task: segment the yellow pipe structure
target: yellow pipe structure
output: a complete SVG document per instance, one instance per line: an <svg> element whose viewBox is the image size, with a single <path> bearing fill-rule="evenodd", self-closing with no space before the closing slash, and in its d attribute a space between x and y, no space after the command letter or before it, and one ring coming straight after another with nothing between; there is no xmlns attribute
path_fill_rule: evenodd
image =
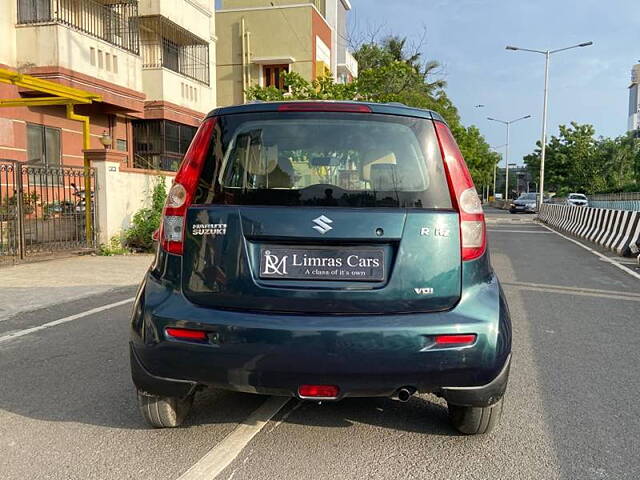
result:
<svg viewBox="0 0 640 480"><path fill-rule="evenodd" d="M93 243L93 232L92 201L91 194L90 161L85 157L83 158L84 176L85 204L85 231L87 242L90 247ZM74 104L66 104L66 114L68 119L83 122L83 149L86 150L90 149L90 116L81 115L74 113Z"/></svg>
<svg viewBox="0 0 640 480"><path fill-rule="evenodd" d="M0 68L0 81L18 86L24 88L41 92L67 99L76 103L90 103L93 101L101 101L102 99L100 95L95 94L76 88L63 85L58 83L5 69Z"/></svg>
<svg viewBox="0 0 640 480"><path fill-rule="evenodd" d="M27 97L25 98L4 100L0 99L0 107L20 107L41 106L64 105L68 104L70 100L60 97L41 97L31 98Z"/></svg>
<svg viewBox="0 0 640 480"><path fill-rule="evenodd" d="M42 92L54 96L48 97L24 97L16 99L0 99L0 107L27 107L61 105L66 105L66 117L71 120L83 122L83 149L87 151L90 147L90 117L74 113L74 104L89 104L95 101L102 101L102 96L79 89L5 69L0 68L0 82L11 84L26 89ZM93 225L90 168L90 163L85 156L83 164L84 172L85 207L85 230L87 241L90 247L93 243Z"/></svg>

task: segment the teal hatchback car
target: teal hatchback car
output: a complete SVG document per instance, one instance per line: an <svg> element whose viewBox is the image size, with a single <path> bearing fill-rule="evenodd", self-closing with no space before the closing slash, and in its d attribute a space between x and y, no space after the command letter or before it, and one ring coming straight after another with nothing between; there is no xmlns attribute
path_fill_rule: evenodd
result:
<svg viewBox="0 0 640 480"><path fill-rule="evenodd" d="M416 392L430 392L446 400L453 426L464 434L488 433L499 421L509 371L511 352L511 324L506 300L489 260L483 210L465 162L445 122L437 113L393 104L341 102L252 103L212 111L199 128L178 171L164 209L156 258L139 290L132 315L130 348L132 374L142 415L154 427L175 427L183 421L198 390L207 387L319 401L335 401L350 397L392 397L405 402Z"/></svg>

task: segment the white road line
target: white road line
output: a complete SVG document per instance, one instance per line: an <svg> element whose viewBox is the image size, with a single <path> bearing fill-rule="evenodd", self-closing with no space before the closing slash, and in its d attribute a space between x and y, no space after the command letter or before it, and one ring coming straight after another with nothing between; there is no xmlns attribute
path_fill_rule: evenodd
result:
<svg viewBox="0 0 640 480"><path fill-rule="evenodd" d="M518 230L496 229L492 229L488 228L487 231L490 232L495 232L516 233L537 234L550 234L550 232L543 231L529 230Z"/></svg>
<svg viewBox="0 0 640 480"><path fill-rule="evenodd" d="M522 282L512 281L510 282L501 282L502 285L507 285L517 287L524 287L541 288L555 290L561 290L573 292L582 292L600 294L622 296L634 298L640 300L640 293L630 292L619 292L614 290L610 290L587 288L576 286L568 286L552 284L543 284L527 282Z"/></svg>
<svg viewBox="0 0 640 480"><path fill-rule="evenodd" d="M253 438L273 417L291 399L291 397L274 397L269 398L246 419L235 428L227 437L214 447L186 472L177 480L213 480L228 466L233 462Z"/></svg>
<svg viewBox="0 0 640 480"><path fill-rule="evenodd" d="M55 326L66 323L88 316L123 305L134 301L135 297L132 297L127 299L99 307L73 315L49 322L42 325L13 332L9 334L0 337L0 343L8 341L42 330Z"/></svg>
<svg viewBox="0 0 640 480"><path fill-rule="evenodd" d="M547 226L541 223L540 225L550 231L562 237L567 240L572 242L588 251L602 259L602 260L611 264L615 266L621 270L639 280L640 280L640 274L634 271L623 265L611 258L604 255L574 239L562 234Z"/></svg>

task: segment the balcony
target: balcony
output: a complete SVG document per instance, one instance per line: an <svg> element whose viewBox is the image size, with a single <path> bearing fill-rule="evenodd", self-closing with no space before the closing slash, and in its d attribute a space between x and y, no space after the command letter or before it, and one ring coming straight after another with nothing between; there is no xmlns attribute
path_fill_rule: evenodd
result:
<svg viewBox="0 0 640 480"><path fill-rule="evenodd" d="M210 82L209 59L209 43L162 16L147 16L139 18L140 25L143 69L156 69L165 68L209 86Z"/></svg>
<svg viewBox="0 0 640 480"><path fill-rule="evenodd" d="M106 0L102 2L95 0L18 0L18 25L59 24L89 35L135 54L139 54L138 11L138 0Z"/></svg>
<svg viewBox="0 0 640 480"><path fill-rule="evenodd" d="M338 63L337 67L338 71L338 79L340 83L349 83L358 76L358 62L349 51L345 49L343 54L344 56L344 63Z"/></svg>

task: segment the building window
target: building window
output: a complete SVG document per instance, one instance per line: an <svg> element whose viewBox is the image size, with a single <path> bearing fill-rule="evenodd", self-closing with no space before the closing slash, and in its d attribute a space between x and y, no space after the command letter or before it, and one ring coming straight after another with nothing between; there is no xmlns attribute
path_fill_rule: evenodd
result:
<svg viewBox="0 0 640 480"><path fill-rule="evenodd" d="M163 52L162 59L163 61L162 66L169 69L174 71L179 72L179 48L177 44L167 39L163 39Z"/></svg>
<svg viewBox="0 0 640 480"><path fill-rule="evenodd" d="M51 21L51 0L18 0L18 23L34 23L46 21Z"/></svg>
<svg viewBox="0 0 640 480"><path fill-rule="evenodd" d="M289 66L285 64L286 65L264 65L263 70L264 86L267 87L272 86L281 90L285 88L284 81L282 74L288 72Z"/></svg>
<svg viewBox="0 0 640 480"><path fill-rule="evenodd" d="M123 139L117 139L116 142L116 148L118 151L122 151L126 152L127 150L127 140Z"/></svg>
<svg viewBox="0 0 640 480"><path fill-rule="evenodd" d="M47 166L52 167L59 166L61 162L61 151L60 130L58 129L35 124L27 124L27 163L34 165Z"/></svg>
<svg viewBox="0 0 640 480"><path fill-rule="evenodd" d="M164 120L141 120L132 122L133 128L134 161L132 165L136 168L170 171L176 171L184 154L188 148L196 131L195 127Z"/></svg>

